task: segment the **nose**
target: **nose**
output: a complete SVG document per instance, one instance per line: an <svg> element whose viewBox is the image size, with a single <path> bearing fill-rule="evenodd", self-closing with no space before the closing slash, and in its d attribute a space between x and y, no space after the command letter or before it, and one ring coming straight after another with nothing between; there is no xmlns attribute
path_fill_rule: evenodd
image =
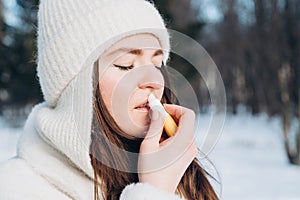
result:
<svg viewBox="0 0 300 200"><path fill-rule="evenodd" d="M139 82L139 88L143 89L147 89L156 90L160 89L164 87L164 79L162 74L158 68L157 68L153 65L149 66L149 65L145 67L145 71L143 70L144 72Z"/></svg>

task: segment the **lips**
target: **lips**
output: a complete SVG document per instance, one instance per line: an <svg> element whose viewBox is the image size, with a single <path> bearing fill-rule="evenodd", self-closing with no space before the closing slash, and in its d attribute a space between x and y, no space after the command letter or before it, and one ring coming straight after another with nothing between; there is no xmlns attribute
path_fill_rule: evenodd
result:
<svg viewBox="0 0 300 200"><path fill-rule="evenodd" d="M146 100L142 102L142 103L135 107L135 109L143 111L149 111L150 109L149 104L148 106L148 101L146 98Z"/></svg>

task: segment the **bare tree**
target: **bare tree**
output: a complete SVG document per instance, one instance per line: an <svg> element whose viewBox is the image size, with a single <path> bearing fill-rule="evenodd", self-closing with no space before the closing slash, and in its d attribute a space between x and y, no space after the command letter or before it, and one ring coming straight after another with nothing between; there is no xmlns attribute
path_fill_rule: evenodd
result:
<svg viewBox="0 0 300 200"><path fill-rule="evenodd" d="M0 0L0 42L2 43L4 36L4 21L3 8L3 4L2 0Z"/></svg>
<svg viewBox="0 0 300 200"><path fill-rule="evenodd" d="M300 39L299 35L300 29L300 5L299 1L295 0L285 0L284 11L284 19L285 36L288 49L286 53L287 57L286 67L290 70L289 82L289 86L284 87L287 89L282 90L282 94L284 101L283 122L283 126L284 142L287 155L290 163L300 165L300 57ZM291 129L292 122L296 123L296 130ZM295 141L293 142L288 141L292 138ZM296 118L296 121L291 119ZM297 133L293 133L294 130Z"/></svg>
<svg viewBox="0 0 300 200"><path fill-rule="evenodd" d="M242 23L241 17L244 13L240 3L247 1L227 0L219 0L219 7L223 15L223 19L215 27L215 39L208 42L207 48L219 67L226 87L228 105L234 113L238 104L245 104L247 108L251 108L253 114L261 112L266 112L271 116L277 115L281 117L283 126L284 143L288 159L290 163L299 165L300 151L300 69L300 0L252 0L251 8L246 17L254 19L249 23Z"/></svg>

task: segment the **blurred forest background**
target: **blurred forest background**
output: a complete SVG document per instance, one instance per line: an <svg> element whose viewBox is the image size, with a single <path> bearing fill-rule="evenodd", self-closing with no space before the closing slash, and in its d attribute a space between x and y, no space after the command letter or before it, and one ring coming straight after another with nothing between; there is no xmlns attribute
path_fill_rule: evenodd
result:
<svg viewBox="0 0 300 200"><path fill-rule="evenodd" d="M227 104L229 112L236 113L239 105L243 105L250 112L254 114L264 112L271 116L279 116L282 120L282 130L287 157L290 163L300 165L300 0L152 0L156 5L166 20L168 27L186 34L199 42L208 52L216 63L219 69L224 82L227 96ZM35 104L42 101L42 97L36 74L36 37L38 0L0 0L0 114L8 119L15 119L20 116L28 115L28 111ZM200 80L200 76L180 58L174 56L169 63L191 80ZM192 82L194 89L201 90L201 84L197 81ZM295 125L297 129L290 129ZM201 104L208 103L202 100Z"/></svg>

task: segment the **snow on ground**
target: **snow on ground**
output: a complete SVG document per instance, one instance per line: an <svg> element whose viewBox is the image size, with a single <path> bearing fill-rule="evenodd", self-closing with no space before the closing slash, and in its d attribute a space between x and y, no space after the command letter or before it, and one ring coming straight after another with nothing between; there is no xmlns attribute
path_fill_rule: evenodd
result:
<svg viewBox="0 0 300 200"><path fill-rule="evenodd" d="M222 135L217 145L210 155L211 160L215 165L222 179L222 199L230 200L241 199L245 200L249 199L262 200L300 200L300 167L293 166L288 164L285 154L281 136L281 125L279 119L268 119L266 115L261 115L254 117L247 114L240 114L237 116L227 115Z"/></svg>
<svg viewBox="0 0 300 200"><path fill-rule="evenodd" d="M216 146L209 156L216 167L222 179L222 199L227 200L246 200L250 199L261 200L300 200L300 167L293 166L288 164L285 155L284 149L281 141L281 127L279 119L268 119L266 115L262 114L254 117L246 113L235 115L227 115L223 130L221 137ZM0 162L5 160L15 155L17 139L21 131L19 129L7 128L0 120ZM205 116L201 118L199 119L205 119Z"/></svg>

